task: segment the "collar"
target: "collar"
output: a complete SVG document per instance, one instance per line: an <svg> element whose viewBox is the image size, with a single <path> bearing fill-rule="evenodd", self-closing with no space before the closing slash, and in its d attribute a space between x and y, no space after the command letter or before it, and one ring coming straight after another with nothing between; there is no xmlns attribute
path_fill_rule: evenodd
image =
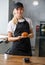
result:
<svg viewBox="0 0 45 65"><path fill-rule="evenodd" d="M17 21L19 22L24 22L25 20L24 19L20 19L20 20Z"/></svg>

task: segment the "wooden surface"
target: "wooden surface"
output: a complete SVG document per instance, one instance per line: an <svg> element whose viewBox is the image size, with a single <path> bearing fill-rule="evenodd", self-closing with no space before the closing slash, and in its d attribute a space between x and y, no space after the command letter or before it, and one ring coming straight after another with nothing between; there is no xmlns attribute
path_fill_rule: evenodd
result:
<svg viewBox="0 0 45 65"><path fill-rule="evenodd" d="M0 65L45 65L45 57L36 57L24 56L18 56L14 55L13 57L13 55L9 55L3 54L4 55L0 54ZM24 62L24 58L29 58L31 62L32 63L26 63Z"/></svg>

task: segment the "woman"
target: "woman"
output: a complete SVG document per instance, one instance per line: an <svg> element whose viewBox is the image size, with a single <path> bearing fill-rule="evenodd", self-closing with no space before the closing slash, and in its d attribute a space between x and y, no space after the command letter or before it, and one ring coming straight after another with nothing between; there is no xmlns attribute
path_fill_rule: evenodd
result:
<svg viewBox="0 0 45 65"><path fill-rule="evenodd" d="M30 42L30 38L34 37L33 36L33 31L32 26L33 28L31 20L27 18L25 18L23 17L24 7L22 3L18 2L16 4L15 2L15 7L13 11L13 14L14 16L10 22L9 21L8 28L8 41L12 41L13 44L11 48L8 53L8 54L15 55L22 55L27 56L25 55L32 56L31 46ZM28 36L22 36L20 35L24 32L27 32L28 34Z"/></svg>

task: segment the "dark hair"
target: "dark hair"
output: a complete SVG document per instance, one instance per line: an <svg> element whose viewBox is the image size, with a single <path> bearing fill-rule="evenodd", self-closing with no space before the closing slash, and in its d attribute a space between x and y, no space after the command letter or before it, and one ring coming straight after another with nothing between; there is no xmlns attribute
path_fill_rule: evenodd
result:
<svg viewBox="0 0 45 65"><path fill-rule="evenodd" d="M14 8L18 9L19 8L24 8L23 4L20 2L18 2L14 4Z"/></svg>

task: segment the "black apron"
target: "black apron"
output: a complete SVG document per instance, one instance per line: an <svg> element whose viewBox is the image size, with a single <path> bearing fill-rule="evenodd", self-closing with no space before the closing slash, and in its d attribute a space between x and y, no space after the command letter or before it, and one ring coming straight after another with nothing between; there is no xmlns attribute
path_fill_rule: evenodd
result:
<svg viewBox="0 0 45 65"><path fill-rule="evenodd" d="M28 38L24 38L18 41L13 42L13 44L10 50L8 51L10 52L6 52L9 54L14 55L19 55L28 56L32 56L31 46L30 39L31 38L26 37ZM16 28L14 32L14 37L15 37L22 35L20 34L24 32L28 32L29 35L30 31L30 28L28 22L26 20L23 22L18 22L16 26Z"/></svg>

